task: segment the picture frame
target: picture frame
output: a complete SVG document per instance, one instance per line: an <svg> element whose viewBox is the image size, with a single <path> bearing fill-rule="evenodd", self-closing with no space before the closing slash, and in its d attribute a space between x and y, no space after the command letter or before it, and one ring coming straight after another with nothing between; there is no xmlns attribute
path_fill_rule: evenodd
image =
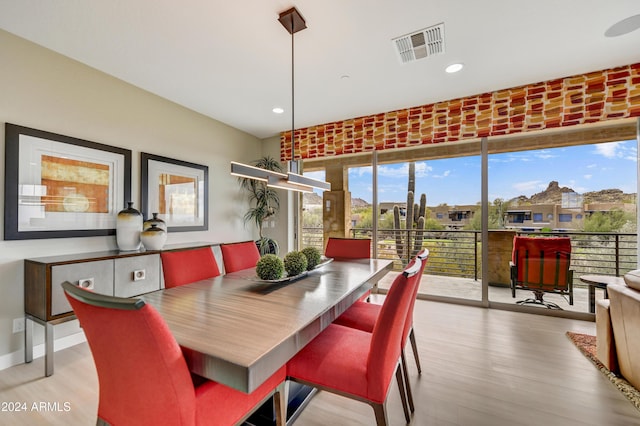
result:
<svg viewBox="0 0 640 426"><path fill-rule="evenodd" d="M131 150L8 123L5 123L5 193L4 216L4 240L60 238L115 235L117 214L131 198Z"/></svg>
<svg viewBox="0 0 640 426"><path fill-rule="evenodd" d="M157 217L165 221L168 232L180 232L208 230L208 166L142 152L141 157L141 211L145 220L151 218L153 213L157 213Z"/></svg>

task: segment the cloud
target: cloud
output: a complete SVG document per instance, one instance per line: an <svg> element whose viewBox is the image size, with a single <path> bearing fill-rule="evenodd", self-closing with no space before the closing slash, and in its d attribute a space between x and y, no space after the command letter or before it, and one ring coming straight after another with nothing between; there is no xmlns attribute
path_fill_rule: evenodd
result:
<svg viewBox="0 0 640 426"><path fill-rule="evenodd" d="M606 158L614 158L618 156L618 148L621 142L610 142L608 143L604 143L596 145L596 153L605 157Z"/></svg>
<svg viewBox="0 0 640 426"><path fill-rule="evenodd" d="M557 157L557 155L553 155L550 151L546 150L542 150L540 151L536 151L534 152L534 156L539 159L546 159L553 158Z"/></svg>
<svg viewBox="0 0 640 426"><path fill-rule="evenodd" d="M451 172L450 170L446 170L440 175L432 175L433 178L437 178L440 179L445 178L449 176Z"/></svg>
<svg viewBox="0 0 640 426"><path fill-rule="evenodd" d="M536 191L545 188L545 183L539 180L535 180L533 181L519 182L512 185L513 188L521 193Z"/></svg>
<svg viewBox="0 0 640 426"><path fill-rule="evenodd" d="M583 178L588 180L592 178L593 175L589 174L585 174L584 176L583 174Z"/></svg>
<svg viewBox="0 0 640 426"><path fill-rule="evenodd" d="M409 167L408 163L403 163L398 165L384 165L378 167L378 176L390 178L401 178L405 179L408 177L408 173ZM415 170L416 178L422 178L427 177L432 170L432 167L428 166L426 162L415 162Z"/></svg>
<svg viewBox="0 0 640 426"><path fill-rule="evenodd" d="M354 175L356 177L361 177L365 175L371 175L372 173L372 166L366 166L362 167L359 167L349 168L349 173L350 175Z"/></svg>

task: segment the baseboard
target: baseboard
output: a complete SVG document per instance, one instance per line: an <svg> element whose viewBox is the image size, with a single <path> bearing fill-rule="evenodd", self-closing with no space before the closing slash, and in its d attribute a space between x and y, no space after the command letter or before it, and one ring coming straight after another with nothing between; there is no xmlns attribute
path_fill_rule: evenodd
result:
<svg viewBox="0 0 640 426"><path fill-rule="evenodd" d="M86 342L86 338L83 332L82 331L63 337L55 339L54 344L54 352L62 350L81 343ZM24 363L24 349L19 349L21 350L0 356L0 370L2 370ZM45 344L43 343L33 347L33 358L36 359L44 356L45 352Z"/></svg>

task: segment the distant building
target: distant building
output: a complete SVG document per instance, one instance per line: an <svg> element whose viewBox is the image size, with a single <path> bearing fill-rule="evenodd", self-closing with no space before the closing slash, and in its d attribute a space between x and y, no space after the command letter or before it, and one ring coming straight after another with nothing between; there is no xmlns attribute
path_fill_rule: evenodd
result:
<svg viewBox="0 0 640 426"><path fill-rule="evenodd" d="M479 205L466 205L456 206L440 205L435 207L429 207L430 214L430 218L437 220L437 221L448 229L454 230L463 228L471 222L477 209L479 209Z"/></svg>
<svg viewBox="0 0 640 426"><path fill-rule="evenodd" d="M528 230L539 230L543 228L549 228L556 231L567 230L579 230L583 228L584 218L595 212L609 212L613 210L619 210L635 214L636 208L635 204L627 203L591 203L575 208L564 208L559 204L538 204L507 209L505 216L505 228L509 229Z"/></svg>

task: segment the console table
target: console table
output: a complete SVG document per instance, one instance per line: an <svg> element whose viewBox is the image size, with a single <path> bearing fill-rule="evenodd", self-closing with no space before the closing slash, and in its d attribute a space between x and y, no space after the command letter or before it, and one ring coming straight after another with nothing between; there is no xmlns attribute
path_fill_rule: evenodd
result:
<svg viewBox="0 0 640 426"><path fill-rule="evenodd" d="M53 375L53 345L54 341L53 326L76 318L62 290L61 283L67 281L103 294L125 297L130 297L158 290L164 287L164 283L160 258L161 251L139 251L123 252L116 250L25 259L24 264L25 344L25 363L33 361L33 321L45 327L45 376ZM222 259L218 243L188 243L165 246L162 251L186 250L195 248L211 246L218 263L221 264Z"/></svg>

